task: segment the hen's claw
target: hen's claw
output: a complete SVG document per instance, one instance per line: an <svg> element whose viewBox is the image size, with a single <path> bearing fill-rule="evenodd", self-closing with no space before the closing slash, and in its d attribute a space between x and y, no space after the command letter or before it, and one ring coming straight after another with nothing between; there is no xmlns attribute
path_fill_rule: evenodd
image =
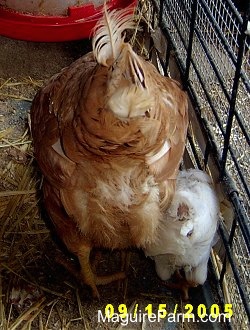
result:
<svg viewBox="0 0 250 330"><path fill-rule="evenodd" d="M90 286L92 293L93 298L100 299L100 295L97 288L97 285L105 285L110 283L116 281L122 280L126 278L126 274L123 271L112 274L100 276L95 275L96 264L100 258L96 260L94 259L93 265L90 265L89 257L90 253L90 249L86 247L81 250L81 254L78 255L79 262L82 269L79 271L72 261L69 260L64 257L56 256L56 261L60 264L66 269L80 282Z"/></svg>

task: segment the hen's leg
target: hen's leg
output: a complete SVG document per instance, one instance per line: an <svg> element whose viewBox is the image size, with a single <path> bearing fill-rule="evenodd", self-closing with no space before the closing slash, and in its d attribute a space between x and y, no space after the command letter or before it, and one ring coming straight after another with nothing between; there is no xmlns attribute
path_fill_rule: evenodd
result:
<svg viewBox="0 0 250 330"><path fill-rule="evenodd" d="M81 273L82 281L86 284L90 286L92 290L93 297L99 299L100 297L99 293L96 286L97 284L96 282L94 273L92 271L90 264L90 256L91 248L87 246L83 246L77 253L81 269Z"/></svg>
<svg viewBox="0 0 250 330"><path fill-rule="evenodd" d="M96 286L95 280L95 276L93 273L89 263L89 258L90 250L89 252L87 248L81 250L80 254L77 254L80 264L81 268L80 272L79 270L73 262L61 256L56 256L56 262L63 266L66 270L76 278L79 282L84 283L90 286L92 290L93 294L93 296L99 298L99 294L97 289Z"/></svg>
<svg viewBox="0 0 250 330"><path fill-rule="evenodd" d="M95 273L96 275L99 263L101 263L102 259L102 254L100 250L96 250L93 252L92 250L93 256L91 256L91 266L93 273Z"/></svg>
<svg viewBox="0 0 250 330"><path fill-rule="evenodd" d="M124 279L126 276L124 272L120 272L109 275L99 276L95 275L96 262L98 262L98 257L91 266L89 258L91 249L89 247L85 247L80 250L77 254L81 269L80 272L74 264L70 261L63 257L56 256L56 261L64 267L68 271L80 282L90 286L92 290L92 294L94 298L100 298L99 291L98 293L97 285L103 285L111 283L111 282Z"/></svg>
<svg viewBox="0 0 250 330"><path fill-rule="evenodd" d="M126 250L122 250L120 251L121 265L121 271L126 274L127 274L129 268L131 256L131 251ZM123 298L125 299L127 291L128 280L126 276L125 278L122 282L121 279L118 283L118 291L122 291L123 293Z"/></svg>
<svg viewBox="0 0 250 330"><path fill-rule="evenodd" d="M85 246L80 249L77 254L81 268L81 275L83 282L91 287L93 295L93 297L98 298L100 297L96 286L99 285L103 285L108 284L114 281L120 280L125 278L126 276L124 272L118 272L113 274L101 276L98 276L94 274L91 267L89 257L90 259L90 254L91 248L87 246Z"/></svg>

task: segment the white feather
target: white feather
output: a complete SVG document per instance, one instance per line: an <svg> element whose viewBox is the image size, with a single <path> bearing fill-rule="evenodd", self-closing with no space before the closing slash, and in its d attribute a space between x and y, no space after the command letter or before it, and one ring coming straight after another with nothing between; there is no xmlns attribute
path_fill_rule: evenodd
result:
<svg viewBox="0 0 250 330"><path fill-rule="evenodd" d="M132 29L136 26L133 21L132 9L129 7L119 10L115 10L109 11L104 5L103 18L99 20L93 31L93 37L92 41L93 53L98 63L104 66L111 66L118 57L121 51L124 41L123 32L127 29Z"/></svg>
<svg viewBox="0 0 250 330"><path fill-rule="evenodd" d="M110 98L107 103L109 109L121 119L124 118L131 118L139 116L145 116L145 113L151 109L153 102L153 97L149 94L147 89L142 88L139 86L133 84L129 84L131 85L125 87L123 86L117 89L114 94Z"/></svg>
<svg viewBox="0 0 250 330"><path fill-rule="evenodd" d="M160 159L170 150L171 146L169 142L169 140L165 140L165 141L162 147L157 153L152 155L150 154L148 155L147 164L150 165L154 163Z"/></svg>

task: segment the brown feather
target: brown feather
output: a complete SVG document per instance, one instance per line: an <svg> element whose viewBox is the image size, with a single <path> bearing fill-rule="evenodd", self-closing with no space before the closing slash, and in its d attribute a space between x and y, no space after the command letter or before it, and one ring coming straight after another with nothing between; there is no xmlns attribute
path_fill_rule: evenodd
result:
<svg viewBox="0 0 250 330"><path fill-rule="evenodd" d="M145 61L133 52L131 47L124 43L119 56L111 66L103 66L97 63L92 53L87 54L50 79L47 85L39 91L33 102L31 111L32 131L35 156L44 175L44 194L46 207L60 236L70 250L77 254L82 244L108 248L125 248L130 246L143 247L156 239L156 234L162 218L162 214L172 198L175 188L175 181L184 150L187 128L187 96L172 79L161 76L152 64ZM122 116L116 110L120 96Z"/></svg>

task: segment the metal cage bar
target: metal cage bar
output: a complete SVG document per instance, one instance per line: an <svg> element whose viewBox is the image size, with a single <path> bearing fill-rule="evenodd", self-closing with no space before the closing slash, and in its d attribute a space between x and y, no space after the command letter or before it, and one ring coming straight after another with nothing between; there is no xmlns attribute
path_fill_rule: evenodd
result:
<svg viewBox="0 0 250 330"><path fill-rule="evenodd" d="M249 218L250 202L248 163L245 168L238 154L243 155L245 160L249 154L250 128L247 105L250 109L250 78L249 41L250 0L246 0L247 4L245 12L241 15L231 0L154 0L153 2L159 13L159 24L167 40L168 44L165 61L167 66L170 58L171 49L175 50L175 59L179 67L184 86L188 92L203 135L207 144L203 148L202 165L197 146L189 132L188 137L191 153L196 164L199 168L209 166L209 158L212 157L217 168L218 174L228 198L233 206L235 215L234 221L229 228L220 222L219 231L225 250L225 258L217 282L223 292L222 281L228 277L227 270L227 262L231 267L233 275L232 283L232 292L239 301L240 309L250 319L249 295L248 282L250 278L250 269L242 270L237 258L247 256L249 261L250 249L250 222ZM216 86L215 97L211 91L211 87ZM241 97L247 103L240 104ZM208 109L204 115L204 107ZM239 312L237 319L241 317ZM228 323L228 328L232 327Z"/></svg>

